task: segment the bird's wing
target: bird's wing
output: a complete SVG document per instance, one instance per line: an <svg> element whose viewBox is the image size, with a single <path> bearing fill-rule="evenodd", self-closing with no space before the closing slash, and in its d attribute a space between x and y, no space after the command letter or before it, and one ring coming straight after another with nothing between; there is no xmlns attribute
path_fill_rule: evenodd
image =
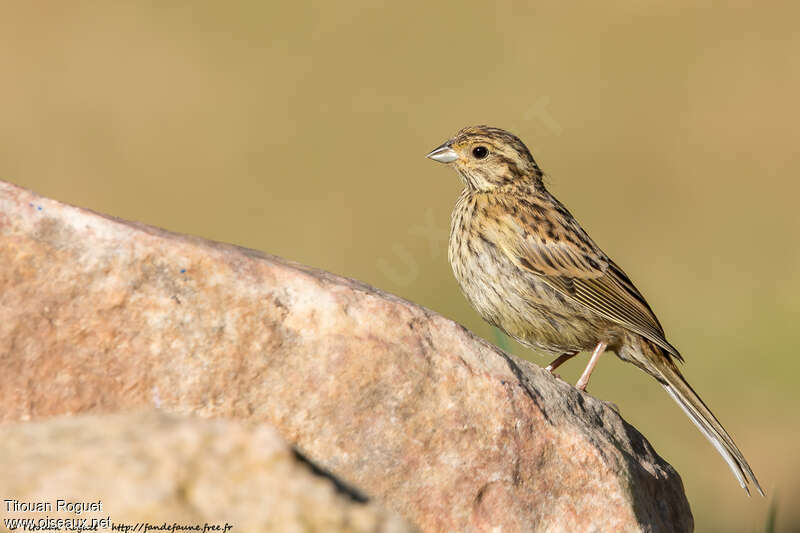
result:
<svg viewBox="0 0 800 533"><path fill-rule="evenodd" d="M663 328L644 298L621 268L603 253L573 219L554 220L560 213L544 213L533 228L529 220L507 210L494 213L484 231L496 234L491 236L493 241L518 267L535 275L557 291L613 322L618 324L649 339L680 360L680 354L665 338Z"/></svg>

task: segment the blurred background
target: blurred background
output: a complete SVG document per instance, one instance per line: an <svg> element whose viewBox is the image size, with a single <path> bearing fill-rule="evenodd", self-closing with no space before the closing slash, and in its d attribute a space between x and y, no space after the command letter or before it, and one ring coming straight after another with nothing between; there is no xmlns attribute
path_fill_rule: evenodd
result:
<svg viewBox="0 0 800 533"><path fill-rule="evenodd" d="M699 531L800 531L800 393L797 389L800 303L799 180L800 9L791 2L643 2L630 0L612 3L501 2L497 3L216 2L100 3L22 2L5 6L0 23L0 178L68 203L178 231L258 249L361 280L431 308L521 356L545 366L548 361L497 334L479 318L459 292L446 257L450 212L461 187L455 173L423 156L463 126L485 122L519 134L549 177L548 185L648 297L672 341L686 356L685 374L735 438L767 491L767 499L746 497L719 456L654 381L612 356L603 358L591 382L590 393L614 403L682 475ZM562 377L575 381L586 362L586 354L563 366Z"/></svg>

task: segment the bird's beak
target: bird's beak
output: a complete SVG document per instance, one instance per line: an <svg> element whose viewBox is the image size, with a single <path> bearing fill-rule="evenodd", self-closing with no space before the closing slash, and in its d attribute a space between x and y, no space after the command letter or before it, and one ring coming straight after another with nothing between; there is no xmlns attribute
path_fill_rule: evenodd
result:
<svg viewBox="0 0 800 533"><path fill-rule="evenodd" d="M430 152L426 157L435 161L442 163L450 163L458 159L458 153L450 147L450 142L448 141Z"/></svg>

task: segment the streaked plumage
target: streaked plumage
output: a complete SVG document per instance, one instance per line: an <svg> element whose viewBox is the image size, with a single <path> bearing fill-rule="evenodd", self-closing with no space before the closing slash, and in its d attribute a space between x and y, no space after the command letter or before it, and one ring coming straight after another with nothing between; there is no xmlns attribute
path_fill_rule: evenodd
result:
<svg viewBox="0 0 800 533"><path fill-rule="evenodd" d="M745 491L750 481L763 493L749 465L729 435L685 380L674 362L683 358L667 340L662 327L649 305L624 272L596 245L562 204L547 191L542 181L542 173L525 145L514 135L496 128L477 126L463 129L453 138L430 153L428 157L454 166L465 185L452 214L449 250L449 259L464 294L482 317L525 345L553 355L563 355L548 369L553 368L578 351L595 350L590 367L606 347L657 379L722 455ZM578 384L584 388L592 369L588 367Z"/></svg>

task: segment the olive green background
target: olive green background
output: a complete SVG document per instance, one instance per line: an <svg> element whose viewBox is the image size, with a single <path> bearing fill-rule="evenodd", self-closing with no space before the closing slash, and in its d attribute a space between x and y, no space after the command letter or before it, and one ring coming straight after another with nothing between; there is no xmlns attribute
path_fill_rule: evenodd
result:
<svg viewBox="0 0 800 533"><path fill-rule="evenodd" d="M0 20L0 178L76 205L178 231L255 248L361 280L424 305L544 366L547 360L500 337L479 319L457 289L445 256L450 212L461 186L454 172L423 156L463 126L484 123L509 129L524 139L547 174L550 187L647 296L673 342L686 356L685 374L737 440L767 492L767 498L746 498L720 457L654 381L610 355L601 359L589 392L614 403L682 475L699 531L761 531L769 524L770 505L777 506L777 531L800 530L800 394L797 388L800 342L799 143L800 39L797 4L768 2L641 2L632 0L610 4L545 2L457 3L253 2L7 3ZM586 361L586 354L565 366L563 377L575 380Z"/></svg>

